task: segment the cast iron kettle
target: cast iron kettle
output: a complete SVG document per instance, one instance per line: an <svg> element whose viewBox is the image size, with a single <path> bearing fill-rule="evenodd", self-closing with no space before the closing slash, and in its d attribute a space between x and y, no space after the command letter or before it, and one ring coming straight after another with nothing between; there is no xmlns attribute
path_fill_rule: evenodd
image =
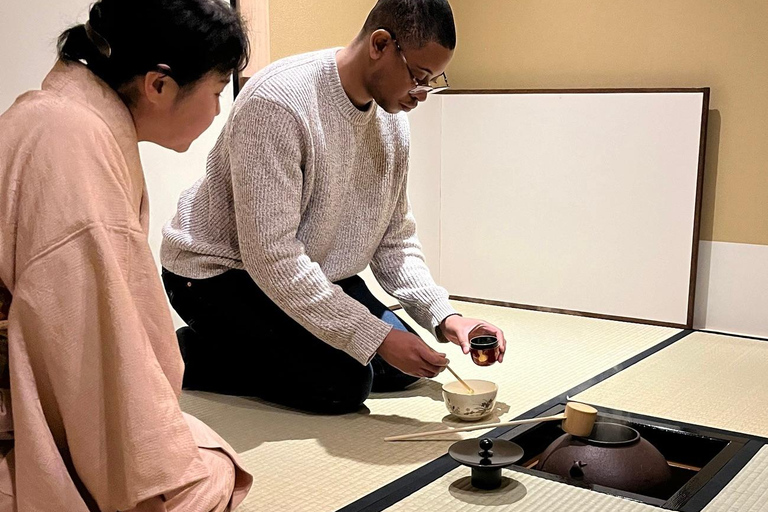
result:
<svg viewBox="0 0 768 512"><path fill-rule="evenodd" d="M614 423L597 422L589 437L578 437L567 434L560 436L543 452L535 469L562 476L570 481L586 484L595 484L640 494L645 494L665 485L671 478L671 471L663 455L652 445L640 436L638 431L630 427Z"/></svg>

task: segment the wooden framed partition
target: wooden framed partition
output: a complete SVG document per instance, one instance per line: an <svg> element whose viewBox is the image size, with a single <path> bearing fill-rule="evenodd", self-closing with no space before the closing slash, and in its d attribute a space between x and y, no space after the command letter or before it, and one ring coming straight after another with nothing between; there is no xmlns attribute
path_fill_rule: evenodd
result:
<svg viewBox="0 0 768 512"><path fill-rule="evenodd" d="M692 327L695 291L709 89L621 89L446 91L435 98L440 101L439 118L417 124L440 136L439 152L433 152L428 165L439 165L439 264L432 271L456 299L492 304L686 328ZM414 207L427 199L412 191ZM414 140L424 140L426 134L415 129ZM417 164L410 173L423 172Z"/></svg>

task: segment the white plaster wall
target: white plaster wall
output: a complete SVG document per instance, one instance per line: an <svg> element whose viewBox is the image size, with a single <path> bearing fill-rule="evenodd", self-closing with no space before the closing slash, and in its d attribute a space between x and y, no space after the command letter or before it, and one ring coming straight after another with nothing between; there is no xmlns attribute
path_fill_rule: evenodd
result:
<svg viewBox="0 0 768 512"><path fill-rule="evenodd" d="M694 328L763 337L768 337L768 246L734 243L704 241L700 243Z"/></svg>

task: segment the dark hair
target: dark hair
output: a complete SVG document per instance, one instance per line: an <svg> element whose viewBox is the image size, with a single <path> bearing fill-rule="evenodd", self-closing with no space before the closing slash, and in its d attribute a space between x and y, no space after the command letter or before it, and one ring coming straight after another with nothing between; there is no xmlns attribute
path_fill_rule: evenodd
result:
<svg viewBox="0 0 768 512"><path fill-rule="evenodd" d="M192 84L210 72L217 71L224 75L237 70L242 71L247 63L249 55L248 41L241 18L230 5L220 0L98 0L90 9L88 23L70 28L62 33L58 41L58 55L64 60L85 62L89 69L116 90L135 77L157 69L161 63L170 67L169 75L182 87Z"/></svg>
<svg viewBox="0 0 768 512"><path fill-rule="evenodd" d="M379 0L369 14L360 35L366 35L382 28L386 29L392 33L402 45L411 47L420 48L431 42L435 42L452 51L456 45L456 30L452 10L447 0Z"/></svg>

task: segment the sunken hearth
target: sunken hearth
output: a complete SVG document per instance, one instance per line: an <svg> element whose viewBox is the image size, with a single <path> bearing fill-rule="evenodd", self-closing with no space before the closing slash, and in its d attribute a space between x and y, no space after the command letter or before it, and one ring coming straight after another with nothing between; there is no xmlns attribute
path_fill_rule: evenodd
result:
<svg viewBox="0 0 768 512"><path fill-rule="evenodd" d="M700 510L690 501L699 493L698 502L702 502L702 496L714 496L748 461L754 451L748 445L748 438L689 425L677 425L657 419L602 409L593 436L600 437L598 430L600 423L611 427L603 429L604 439L590 440L565 436L558 423L550 422L515 428L499 437L512 441L523 447L524 455L511 469L608 494L624 497L670 510ZM640 469L654 464L658 466L661 460L661 478L657 467L651 476L641 474ZM556 415L564 411L566 405L560 404L544 412L540 416ZM653 452L654 462L638 462L649 450ZM643 485L642 478L651 479L654 485ZM560 464L552 463L559 454ZM639 434L640 440L632 432Z"/></svg>

